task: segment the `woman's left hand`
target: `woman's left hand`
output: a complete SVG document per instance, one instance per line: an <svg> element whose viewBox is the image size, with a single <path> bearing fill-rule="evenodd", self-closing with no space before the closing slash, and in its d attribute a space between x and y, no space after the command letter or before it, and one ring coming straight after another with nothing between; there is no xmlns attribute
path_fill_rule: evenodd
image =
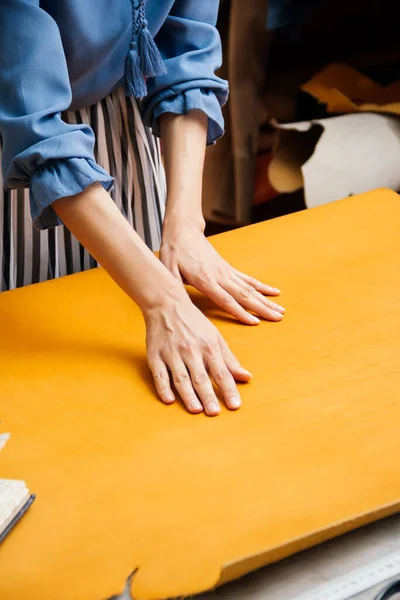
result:
<svg viewBox="0 0 400 600"><path fill-rule="evenodd" d="M196 228L180 223L175 223L171 225L165 222L163 232L163 239L160 251L160 258L163 263L175 277L196 288L228 313L232 315L245 324L256 325L261 321L254 315L272 321L280 321L283 317L285 309L265 296L278 296L280 291L261 282L235 269L219 255L206 238L200 228Z"/></svg>

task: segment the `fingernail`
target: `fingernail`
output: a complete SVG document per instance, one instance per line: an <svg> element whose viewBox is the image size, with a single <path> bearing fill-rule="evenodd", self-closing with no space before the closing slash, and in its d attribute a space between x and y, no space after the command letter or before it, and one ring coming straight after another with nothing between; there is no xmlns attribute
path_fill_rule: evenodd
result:
<svg viewBox="0 0 400 600"><path fill-rule="evenodd" d="M250 322L254 324L259 324L260 322L260 320L256 317L252 315L250 315Z"/></svg>
<svg viewBox="0 0 400 600"><path fill-rule="evenodd" d="M272 306L279 311L280 311L284 313L286 309L278 304L274 303L272 303Z"/></svg>
<svg viewBox="0 0 400 600"><path fill-rule="evenodd" d="M175 401L175 396L171 393L169 393L165 395L164 398L165 401L170 403Z"/></svg>
<svg viewBox="0 0 400 600"><path fill-rule="evenodd" d="M197 412L202 409L202 407L200 403L195 401L193 401L189 403L189 407L191 411Z"/></svg>
<svg viewBox="0 0 400 600"><path fill-rule="evenodd" d="M277 288L272 288L273 291L280 294L281 292L281 290Z"/></svg>
<svg viewBox="0 0 400 600"><path fill-rule="evenodd" d="M282 319L283 316L282 313L276 311L272 311L274 316L280 319Z"/></svg>
<svg viewBox="0 0 400 600"><path fill-rule="evenodd" d="M209 414L218 414L220 409L217 403L212 402L212 403L209 404L207 408Z"/></svg>
<svg viewBox="0 0 400 600"><path fill-rule="evenodd" d="M250 372L243 368L240 369L243 374L251 378L252 378L252 374Z"/></svg>
<svg viewBox="0 0 400 600"><path fill-rule="evenodd" d="M239 398L237 397L231 397L229 401L229 406L233 408L238 408L241 406L241 402Z"/></svg>

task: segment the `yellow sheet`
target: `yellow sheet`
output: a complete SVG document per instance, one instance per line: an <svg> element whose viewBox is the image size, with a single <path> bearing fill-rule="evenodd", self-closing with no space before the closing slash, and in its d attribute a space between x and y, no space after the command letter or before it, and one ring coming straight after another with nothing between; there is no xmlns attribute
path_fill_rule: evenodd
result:
<svg viewBox="0 0 400 600"><path fill-rule="evenodd" d="M350 66L338 63L329 65L316 74L308 81L301 88L323 103L327 105L327 111L333 113L374 112L391 113L400 115L400 80L396 81L386 86L382 86Z"/></svg>
<svg viewBox="0 0 400 600"><path fill-rule="evenodd" d="M100 270L0 295L0 335L1 431L11 431L12 437L0 456L1 477L23 479L37 496L35 504L0 549L0 600L102 600L121 591L129 574L137 567L131 590L136 600L157 599L195 594L320 541L398 510L400 503L400 198L393 192L382 190L215 237L215 246L239 268L281 288L287 314L283 323L246 328L217 313L208 301L195 297L201 307L213 317L234 351L255 376L251 384L241 388L244 407L235 414L224 409L220 417L190 416L178 404L167 408L155 399L145 360L144 329L138 310Z"/></svg>

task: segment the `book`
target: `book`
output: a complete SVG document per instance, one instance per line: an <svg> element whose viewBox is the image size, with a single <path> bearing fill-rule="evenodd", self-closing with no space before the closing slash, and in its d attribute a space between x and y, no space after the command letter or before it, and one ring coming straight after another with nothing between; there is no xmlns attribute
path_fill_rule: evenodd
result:
<svg viewBox="0 0 400 600"><path fill-rule="evenodd" d="M31 505L35 498L34 494L31 494L24 481L16 480L0 479L0 544L26 512ZM0 451L10 436L7 433L0 435Z"/></svg>

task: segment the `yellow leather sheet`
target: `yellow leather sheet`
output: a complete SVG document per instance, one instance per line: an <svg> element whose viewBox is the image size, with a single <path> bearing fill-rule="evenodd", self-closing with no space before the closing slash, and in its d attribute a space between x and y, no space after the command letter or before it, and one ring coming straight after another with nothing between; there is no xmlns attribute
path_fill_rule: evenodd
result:
<svg viewBox="0 0 400 600"><path fill-rule="evenodd" d="M326 105L329 113L375 112L390 113L400 115L400 81L398 80L384 87L346 64L335 63L329 65L317 73L308 81L301 88Z"/></svg>
<svg viewBox="0 0 400 600"><path fill-rule="evenodd" d="M243 407L238 413L224 410L219 418L188 415L179 404L167 408L156 400L146 365L143 324L138 310L100 270L0 295L1 431L13 434L0 457L0 476L25 480L38 499L0 549L0 599L10 600L102 600L121 591L129 574L138 567L131 589L136 600L154 600L197 593L332 536L400 509L400 198L393 192L382 190L215 237L214 244L235 266L281 288L287 312L283 323L245 327L214 310L209 302L195 295L200 306L213 318L237 355L254 374L254 382L241 388Z"/></svg>

